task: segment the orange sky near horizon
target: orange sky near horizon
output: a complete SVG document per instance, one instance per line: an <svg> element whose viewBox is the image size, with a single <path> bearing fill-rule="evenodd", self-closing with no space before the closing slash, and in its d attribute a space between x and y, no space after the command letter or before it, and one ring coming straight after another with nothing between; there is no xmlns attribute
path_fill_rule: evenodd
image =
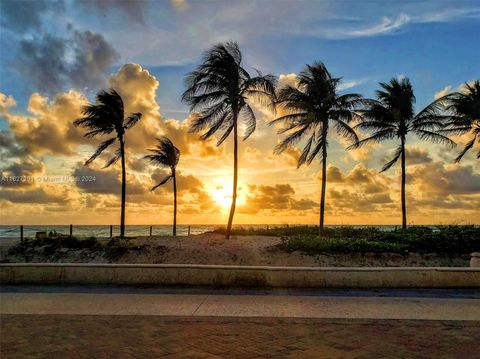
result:
<svg viewBox="0 0 480 359"><path fill-rule="evenodd" d="M14 98L0 93L0 115L6 119L11 131L11 138L3 138L11 151L18 150L20 159L9 164L2 173L2 177L15 175L28 176L37 180L30 182L2 182L0 188L1 224L117 224L119 220L119 164L107 169L102 168L108 153L88 168L82 164L93 152L98 140L84 139L84 129L73 127L72 121L80 116L81 107L88 102L83 92L71 90L48 97L33 92L26 109L18 108ZM171 183L153 192L149 190L165 173L143 160L146 149L155 147L155 137L167 135L181 151L178 184L179 193L178 222L182 224L226 224L231 195L233 163L231 138L220 147L215 147L216 139L201 142L197 135L188 133L189 118L163 118L161 104L156 101L156 93L162 81L137 64L126 64L109 77L109 86L116 88L124 99L127 112L142 112L144 116L139 124L127 133L127 224L170 224L172 220L172 194ZM278 156L273 154L273 149L280 139L275 128L266 123L275 117L257 105L258 123L256 132L246 141L240 143L239 172L239 196L234 224L318 224L320 190L320 162L313 162L309 167L295 168L299 150L293 148ZM401 223L400 202L400 170L396 166L386 173L378 172L395 148L394 143L385 143L354 151L345 151L346 144L332 133L329 141L326 224L397 224ZM409 224L479 224L480 192L480 167L471 152L460 164L452 164L459 148L451 150L410 137L408 141L407 166L407 211ZM280 83L294 82L295 74L280 75ZM70 181L70 176L96 180L76 182ZM52 182L40 181L46 175Z"/></svg>

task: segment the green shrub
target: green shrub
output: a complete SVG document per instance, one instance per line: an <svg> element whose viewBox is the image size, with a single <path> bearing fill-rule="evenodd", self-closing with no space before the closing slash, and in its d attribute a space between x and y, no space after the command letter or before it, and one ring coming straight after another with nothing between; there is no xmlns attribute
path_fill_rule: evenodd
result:
<svg viewBox="0 0 480 359"><path fill-rule="evenodd" d="M257 228L235 227L231 233L235 235L255 235L284 237L282 247L288 251L300 250L310 254L329 252L387 252L402 253L406 251L422 253L467 254L480 250L480 228L472 225L450 225L433 228L422 226L411 227L406 230L385 231L375 227L363 227L359 228L349 227L327 227L320 237L318 233L318 226L287 226L267 228ZM216 233L225 233L225 228L217 228Z"/></svg>

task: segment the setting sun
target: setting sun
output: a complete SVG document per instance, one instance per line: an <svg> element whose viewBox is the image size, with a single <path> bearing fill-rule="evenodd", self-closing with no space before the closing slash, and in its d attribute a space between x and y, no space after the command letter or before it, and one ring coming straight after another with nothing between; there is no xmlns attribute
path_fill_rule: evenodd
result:
<svg viewBox="0 0 480 359"><path fill-rule="evenodd" d="M232 198L232 190L231 185L227 184L227 181L225 181L225 184L217 185L210 190L211 195L215 202L221 206L223 210L229 209L231 204ZM245 203L245 199L242 192L241 188L239 188L237 194L237 198L236 202L237 206Z"/></svg>
<svg viewBox="0 0 480 359"><path fill-rule="evenodd" d="M230 206L232 198L231 191L232 190L228 191L225 187L219 186L215 188L211 191L211 193L213 198L218 204L224 208L228 208Z"/></svg>

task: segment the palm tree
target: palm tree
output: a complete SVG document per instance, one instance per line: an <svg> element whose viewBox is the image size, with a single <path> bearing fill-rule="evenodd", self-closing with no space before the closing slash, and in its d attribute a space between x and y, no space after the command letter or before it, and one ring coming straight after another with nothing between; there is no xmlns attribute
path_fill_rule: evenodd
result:
<svg viewBox="0 0 480 359"><path fill-rule="evenodd" d="M407 228L405 187L406 183L406 153L405 148L407 135L411 132L415 134L422 140L427 140L437 143L442 143L455 146L454 142L447 137L441 134L441 130L445 127L448 116L440 114L443 107L441 101L437 100L431 103L415 115L414 105L415 99L412 86L408 78L398 79L392 78L389 83L380 83L381 90L376 91L377 100L367 100L365 109L361 111L361 119L356 128L372 132L370 136L354 144L351 148L357 148L370 143L377 143L385 140L398 139L400 143L395 152L393 159L384 165L381 172L388 171L401 157L401 194L402 216L402 230Z"/></svg>
<svg viewBox="0 0 480 359"><path fill-rule="evenodd" d="M91 103L83 107L82 112L83 117L74 121L74 125L86 128L89 131L83 136L89 138L93 138L97 136L109 135L114 134L113 137L109 138L100 144L95 152L84 164L89 165L109 147L118 141L118 146L113 157L105 164L104 168L111 166L121 159L122 178L121 193L120 237L124 239L125 233L125 213L126 191L125 141L126 137L125 132L136 124L142 117L142 113L133 113L129 116L125 118L123 101L120 95L112 88L107 91L100 91L96 97L96 103Z"/></svg>
<svg viewBox="0 0 480 359"><path fill-rule="evenodd" d="M447 132L459 134L465 134L471 132L472 136L471 140L468 142L455 160L456 163L460 162L463 157L474 145L476 140L480 145L480 80L477 80L472 84L465 83L465 92L456 92L445 96L440 101L446 100L447 105L447 109L452 115ZM477 154L477 159L480 159L480 148Z"/></svg>
<svg viewBox="0 0 480 359"><path fill-rule="evenodd" d="M276 119L270 123L281 123L283 127L278 134L289 133L275 149L275 153L279 154L291 146L304 139L306 143L298 160L298 167L304 164L308 165L318 156L322 162L322 184L321 189L320 212L319 234L323 233L324 225L325 198L327 177L326 173L327 167L327 154L329 126L332 126L339 135L353 142L358 142L358 137L349 124L355 116L355 110L362 100L361 96L357 94L345 94L341 95L337 93L341 79L332 77L323 63L316 63L309 65L298 75L298 86L287 85L279 90L277 106L286 110L287 114Z"/></svg>
<svg viewBox="0 0 480 359"><path fill-rule="evenodd" d="M173 236L176 236L177 210L177 192L176 171L176 167L179 161L180 155L180 151L172 142L169 138L163 136L157 139L158 143L157 148L148 150L153 153L144 157L144 158L155 164L165 168L170 168L170 174L160 181L158 184L151 188L152 191L165 184L172 179L173 181L174 205L173 234Z"/></svg>
<svg viewBox="0 0 480 359"><path fill-rule="evenodd" d="M215 46L205 54L203 61L196 70L188 74L186 78L187 89L182 96L182 100L189 105L191 111L199 111L199 115L190 126L190 132L196 133L205 130L200 139L206 140L219 131L223 132L217 143L217 147L226 140L233 131L234 161L234 171L232 201L226 234L226 239L230 237L231 230L236 203L238 170L238 132L239 120L243 120L245 124L245 132L243 137L244 141L253 133L256 127L256 117L247 99L258 100L263 105L274 110L276 77L269 75L262 75L258 70L256 76L252 77L242 66L242 56L238 46L235 42L228 42Z"/></svg>

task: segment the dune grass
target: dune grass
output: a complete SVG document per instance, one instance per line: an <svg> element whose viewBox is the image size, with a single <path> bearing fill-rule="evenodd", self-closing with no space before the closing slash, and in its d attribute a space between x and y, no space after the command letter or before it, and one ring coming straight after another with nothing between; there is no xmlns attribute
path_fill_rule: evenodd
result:
<svg viewBox="0 0 480 359"><path fill-rule="evenodd" d="M451 255L468 254L480 250L480 228L470 225L452 225L448 226L439 226L434 229L427 227L411 227L406 230L386 231L372 227L357 228L349 227L326 228L322 236L318 236L318 226L301 226L266 228L251 228L241 227L234 229L233 234L238 235L254 235L277 236L282 238L282 248L289 252L298 250L308 254L335 253L381 252L400 253L412 252L421 253L439 253ZM215 232L223 234L223 228L218 228Z"/></svg>

